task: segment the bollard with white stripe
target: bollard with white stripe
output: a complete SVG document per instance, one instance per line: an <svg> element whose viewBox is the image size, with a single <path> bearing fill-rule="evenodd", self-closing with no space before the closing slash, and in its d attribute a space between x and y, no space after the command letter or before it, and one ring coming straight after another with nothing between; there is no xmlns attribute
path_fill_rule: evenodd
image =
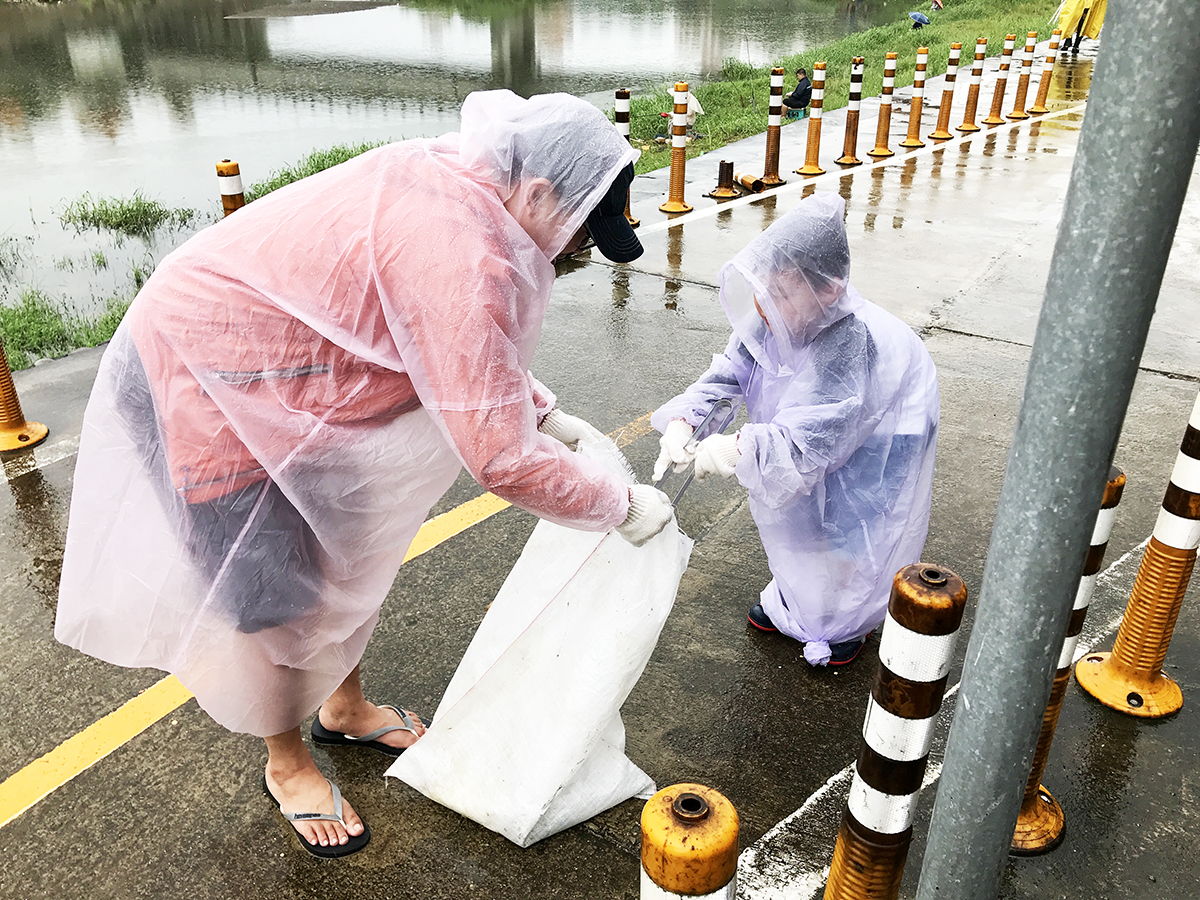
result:
<svg viewBox="0 0 1200 900"><path fill-rule="evenodd" d="M1184 700L1178 684L1161 670L1179 612L1193 571L1200 542L1200 396L1193 409L1158 517L1138 570L1132 591L1111 653L1089 653L1075 667L1076 680L1082 688L1106 706L1137 717L1160 718L1179 711Z"/></svg>
<svg viewBox="0 0 1200 900"><path fill-rule="evenodd" d="M888 52L885 57L885 64L877 126L876 145L872 150L868 151L868 155L879 158L888 157L895 154L888 146L892 105L892 99L898 54L894 52Z"/></svg>
<svg viewBox="0 0 1200 900"><path fill-rule="evenodd" d="M674 86L674 99L672 129L672 143L669 180L668 200L659 206L660 211L671 213L679 213L691 211L693 207L684 201L686 158L687 117L689 85L685 82L676 82Z"/></svg>
<svg viewBox="0 0 1200 900"><path fill-rule="evenodd" d="M225 217L229 215L246 204L238 163L229 159L224 159L216 164L216 169L223 208Z"/></svg>
<svg viewBox="0 0 1200 900"><path fill-rule="evenodd" d="M752 193L759 193L763 191L766 186L761 178L750 174L739 172L734 173L734 181L743 188Z"/></svg>
<svg viewBox="0 0 1200 900"><path fill-rule="evenodd" d="M1041 783L1069 679L1075 651L1112 529L1116 512L1126 481L1124 473L1114 465L1110 471L1080 582L1076 594L1072 614L1061 649L1057 669L1010 848L1012 853L1018 855L1035 855L1051 851L1061 843L1065 828L1065 814L1056 799Z"/></svg>
<svg viewBox="0 0 1200 900"><path fill-rule="evenodd" d="M641 815L641 900L676 900L682 896L702 900L735 900L739 819L736 811L728 799L714 789L699 784L683 783L659 790L646 804Z"/></svg>
<svg viewBox="0 0 1200 900"><path fill-rule="evenodd" d="M863 57L852 58L848 110L846 118L844 147L842 156L834 161L838 164L844 166L854 166L862 164L862 160L856 157L857 137L860 114L863 75L865 66L865 61Z"/></svg>
<svg viewBox="0 0 1200 900"><path fill-rule="evenodd" d="M984 62L986 56L987 38L979 38L976 43L974 60L971 75L963 121L956 130L969 133L981 130L975 122Z"/></svg>
<svg viewBox="0 0 1200 900"><path fill-rule="evenodd" d="M775 67L771 70L768 126L766 142L766 156L762 181L767 188L786 184L786 180L782 179L779 174L780 144L782 117L784 71L783 67Z"/></svg>
<svg viewBox="0 0 1200 900"><path fill-rule="evenodd" d="M1057 56L1057 52L1061 36L1061 29L1054 29L1047 50L1047 56L1043 64L1039 80L1038 92L1033 106L1027 110L1032 115L1044 114L1049 111L1046 103Z"/></svg>
<svg viewBox="0 0 1200 900"><path fill-rule="evenodd" d="M984 125L1004 124L1005 119L1001 116L1003 103L1007 87L1007 80L1016 39L1016 34L1007 34L1000 62L997 82L995 86L990 114L982 121Z"/></svg>
<svg viewBox="0 0 1200 900"><path fill-rule="evenodd" d="M719 200L735 198L741 195L734 186L734 173L732 161L721 160L719 163L718 184L707 196Z"/></svg>
<svg viewBox="0 0 1200 900"><path fill-rule="evenodd" d="M896 574L880 643L878 667L863 728L863 742L840 827L824 895L825 900L896 899L912 835L915 810L926 767L936 719L943 697L968 593L961 578L946 568L922 563L906 567Z"/></svg>
<svg viewBox="0 0 1200 900"><path fill-rule="evenodd" d="M954 136L948 131L957 73L962 49L962 45L959 41L951 44L942 97L939 106L939 114L936 129L928 136L934 140L949 140Z"/></svg>
<svg viewBox="0 0 1200 900"><path fill-rule="evenodd" d="M928 59L928 47L919 47L917 53L917 58L910 107L910 116L907 137L899 145L903 147L916 148L926 146L919 138L920 119L922 111L923 95Z"/></svg>
<svg viewBox="0 0 1200 900"><path fill-rule="evenodd" d="M1027 39L1021 59L1021 70L1013 110L1006 115L1009 120L1023 120L1031 116L1024 108L1032 71L1032 63L1037 41L1037 32L1032 31L1027 33Z"/></svg>
<svg viewBox="0 0 1200 900"><path fill-rule="evenodd" d="M816 62L813 67L812 88L810 100L810 110L805 162L803 166L796 170L797 174L810 175L824 174L825 170L819 166L819 147L821 134L823 99L827 65L823 62Z"/></svg>
<svg viewBox="0 0 1200 900"><path fill-rule="evenodd" d="M627 142L631 144L631 128L630 121L631 95L629 89L616 89L615 96L614 118L617 131ZM631 227L637 227L641 221L633 217L631 210L631 188L627 193L626 206L624 214Z"/></svg>

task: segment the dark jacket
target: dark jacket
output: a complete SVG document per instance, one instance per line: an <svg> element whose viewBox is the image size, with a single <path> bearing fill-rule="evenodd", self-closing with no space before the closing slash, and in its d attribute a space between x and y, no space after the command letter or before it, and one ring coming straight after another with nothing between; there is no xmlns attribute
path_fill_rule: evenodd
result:
<svg viewBox="0 0 1200 900"><path fill-rule="evenodd" d="M812 88L811 83L807 77L800 80L794 90L783 98L784 105L791 109L802 109L808 106L810 102Z"/></svg>

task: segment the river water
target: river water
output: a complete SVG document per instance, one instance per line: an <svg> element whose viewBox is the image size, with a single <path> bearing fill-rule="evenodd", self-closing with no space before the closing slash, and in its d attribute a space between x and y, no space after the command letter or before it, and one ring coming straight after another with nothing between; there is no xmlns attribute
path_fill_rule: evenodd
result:
<svg viewBox="0 0 1200 900"><path fill-rule="evenodd" d="M340 143L437 135L456 128L459 104L471 90L506 87L522 94L564 90L608 107L616 87L644 90L680 78L692 81L715 77L730 56L756 65L907 14L901 0L645 0L438 0L410 4L370 0L316 0L280 5L274 0L74 0L53 4L0 2L0 216L0 301L11 302L30 286L87 310L111 295L132 295L139 277L184 236L168 231L149 241L65 230L57 218L67 203L87 191L94 197L127 197L136 190L167 205L200 210L193 228L213 220L219 208L214 163L225 157L238 159L247 185L317 149Z"/></svg>

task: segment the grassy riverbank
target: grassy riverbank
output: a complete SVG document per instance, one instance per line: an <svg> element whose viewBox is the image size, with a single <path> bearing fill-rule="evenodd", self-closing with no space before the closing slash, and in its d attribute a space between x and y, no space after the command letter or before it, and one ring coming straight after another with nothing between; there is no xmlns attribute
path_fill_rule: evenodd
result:
<svg viewBox="0 0 1200 900"><path fill-rule="evenodd" d="M863 97L877 96L882 89L883 61L887 51L899 54L895 87L912 85L917 48L929 47L928 76L945 72L951 42L964 44L960 72L970 66L977 38L988 38L988 56L1000 54L1006 33L1017 34L1020 48L1028 31L1037 31L1040 38L1047 38L1054 27L1047 23L1057 7L1057 0L947 0L945 10L927 13L933 24L913 30L906 7L898 7L896 23L852 34L836 42L774 61L785 69L785 93L795 87L795 69L802 66L811 74L816 61L827 62L824 108L828 110L848 105L850 60L856 56L866 57ZM706 112L698 118L694 130L705 136L689 141L688 156L693 157L766 130L771 66L755 68L736 60L726 60L721 80L689 85ZM639 174L669 165L670 145L655 143L654 136L668 131L668 121L658 114L672 108L671 86L665 84L658 92L634 97L631 103L631 137L635 146L644 151L636 166Z"/></svg>

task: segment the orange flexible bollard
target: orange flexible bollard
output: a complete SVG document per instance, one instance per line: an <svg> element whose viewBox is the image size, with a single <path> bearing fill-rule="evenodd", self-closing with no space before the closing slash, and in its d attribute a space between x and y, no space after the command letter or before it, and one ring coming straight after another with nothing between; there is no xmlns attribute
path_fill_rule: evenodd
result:
<svg viewBox="0 0 1200 900"><path fill-rule="evenodd" d="M739 819L733 804L719 792L704 785L685 783L665 788L657 793L645 804L641 817L641 900L664 900L682 895L703 900L733 900L736 894Z"/></svg>
<svg viewBox="0 0 1200 900"><path fill-rule="evenodd" d="M809 127L807 137L805 165L795 171L799 174L808 175L824 174L825 170L819 166L819 150L824 88L827 67L825 62L816 62L814 66L810 104Z"/></svg>
<svg viewBox="0 0 1200 900"><path fill-rule="evenodd" d="M738 172L734 174L735 182L751 193L760 193L765 189L766 185L762 179L750 174Z"/></svg>
<svg viewBox="0 0 1200 900"><path fill-rule="evenodd" d="M962 132L977 132L981 127L975 124L975 119L986 50L987 38L978 38L976 44L975 53L963 122L955 129Z"/></svg>
<svg viewBox="0 0 1200 900"><path fill-rule="evenodd" d="M1173 714L1182 707L1183 699L1179 685L1161 670L1180 609L1195 564L1200 538L1200 398L1196 400L1152 535L1139 566L1132 591L1111 653L1089 653L1075 667L1076 679L1080 686L1104 705L1135 717L1157 718Z"/></svg>
<svg viewBox="0 0 1200 900"><path fill-rule="evenodd" d="M834 161L841 166L853 166L862 164L862 160L856 157L857 135L859 124L863 75L865 66L865 61L863 57L854 57L852 60L848 110L846 120L843 155Z"/></svg>
<svg viewBox="0 0 1200 900"><path fill-rule="evenodd" d="M660 211L671 213L679 213L691 211L693 207L685 202L684 197L686 158L686 143L688 98L689 88L687 82L677 82L674 87L674 99L672 129L672 140L668 200L659 206Z"/></svg>
<svg viewBox="0 0 1200 900"><path fill-rule="evenodd" d="M229 159L224 159L216 164L216 168L224 213L226 217L246 204L238 163Z"/></svg>
<svg viewBox="0 0 1200 900"><path fill-rule="evenodd" d="M1018 83L1014 106L1011 112L1006 115L1009 120L1022 120L1030 117L1029 113L1025 111L1024 107L1031 75L1033 56L1036 48L1037 32L1027 32L1027 40L1021 60L1021 72Z"/></svg>
<svg viewBox="0 0 1200 900"><path fill-rule="evenodd" d="M895 575L879 648L879 662L862 731L863 738L831 863L823 900L896 900L911 839L917 801L926 769L936 718L942 701L968 593L961 578L946 568L922 563L905 567Z"/></svg>
<svg viewBox="0 0 1200 900"><path fill-rule="evenodd" d="M48 428L44 424L27 421L24 417L2 342L0 340L0 451L5 451L34 446L44 440L48 434Z"/></svg>
<svg viewBox="0 0 1200 900"><path fill-rule="evenodd" d="M772 187L787 184L779 175L779 168L784 70L782 67L774 67L771 72L768 125L766 143L766 156L762 180L765 186Z"/></svg>
<svg viewBox="0 0 1200 900"><path fill-rule="evenodd" d="M948 131L955 87L956 77L962 48L962 44L954 41L951 45L942 96L939 106L939 114L936 129L928 136L935 140L949 140L954 136Z"/></svg>
<svg viewBox="0 0 1200 900"><path fill-rule="evenodd" d="M718 185L706 196L719 200L735 198L741 196L734 186L733 162L723 160L719 162Z"/></svg>
<svg viewBox="0 0 1200 900"><path fill-rule="evenodd" d="M1039 80L1038 92L1033 106L1027 110L1032 115L1043 114L1049 111L1046 103L1052 76L1056 61L1058 48L1061 36L1061 29L1055 29L1052 33L1048 47L1047 56L1043 64Z"/></svg>
<svg viewBox="0 0 1200 900"><path fill-rule="evenodd" d="M1003 124L1005 120L1001 116L1003 101L1006 90L1008 74L1016 38L1016 34L1007 34L1000 63L998 78L995 87L990 115L982 120L983 124Z"/></svg>
<svg viewBox="0 0 1200 900"><path fill-rule="evenodd" d="M1123 472L1114 465L1110 472L1074 603L1073 611L1061 649L1056 673L1010 849L1015 855L1035 855L1053 850L1061 842L1065 829L1065 814L1056 799L1041 783L1069 679L1075 651L1106 548L1126 480Z"/></svg>
<svg viewBox="0 0 1200 900"><path fill-rule="evenodd" d="M894 52L888 52L885 57L885 66L877 125L876 146L871 150L867 154L878 158L888 157L895 154L888 146L895 72L897 63L898 54Z"/></svg>
<svg viewBox="0 0 1200 900"><path fill-rule="evenodd" d="M631 144L630 109L630 89L617 89L615 93L614 122L619 134ZM626 206L624 214L631 227L637 228L641 222L631 214L631 188L627 193Z"/></svg>
<svg viewBox="0 0 1200 900"><path fill-rule="evenodd" d="M919 138L920 121L923 101L923 94L928 58L928 47L919 47L917 53L917 57L912 96L910 107L910 116L907 137L899 144L903 147L916 148L926 145Z"/></svg>

